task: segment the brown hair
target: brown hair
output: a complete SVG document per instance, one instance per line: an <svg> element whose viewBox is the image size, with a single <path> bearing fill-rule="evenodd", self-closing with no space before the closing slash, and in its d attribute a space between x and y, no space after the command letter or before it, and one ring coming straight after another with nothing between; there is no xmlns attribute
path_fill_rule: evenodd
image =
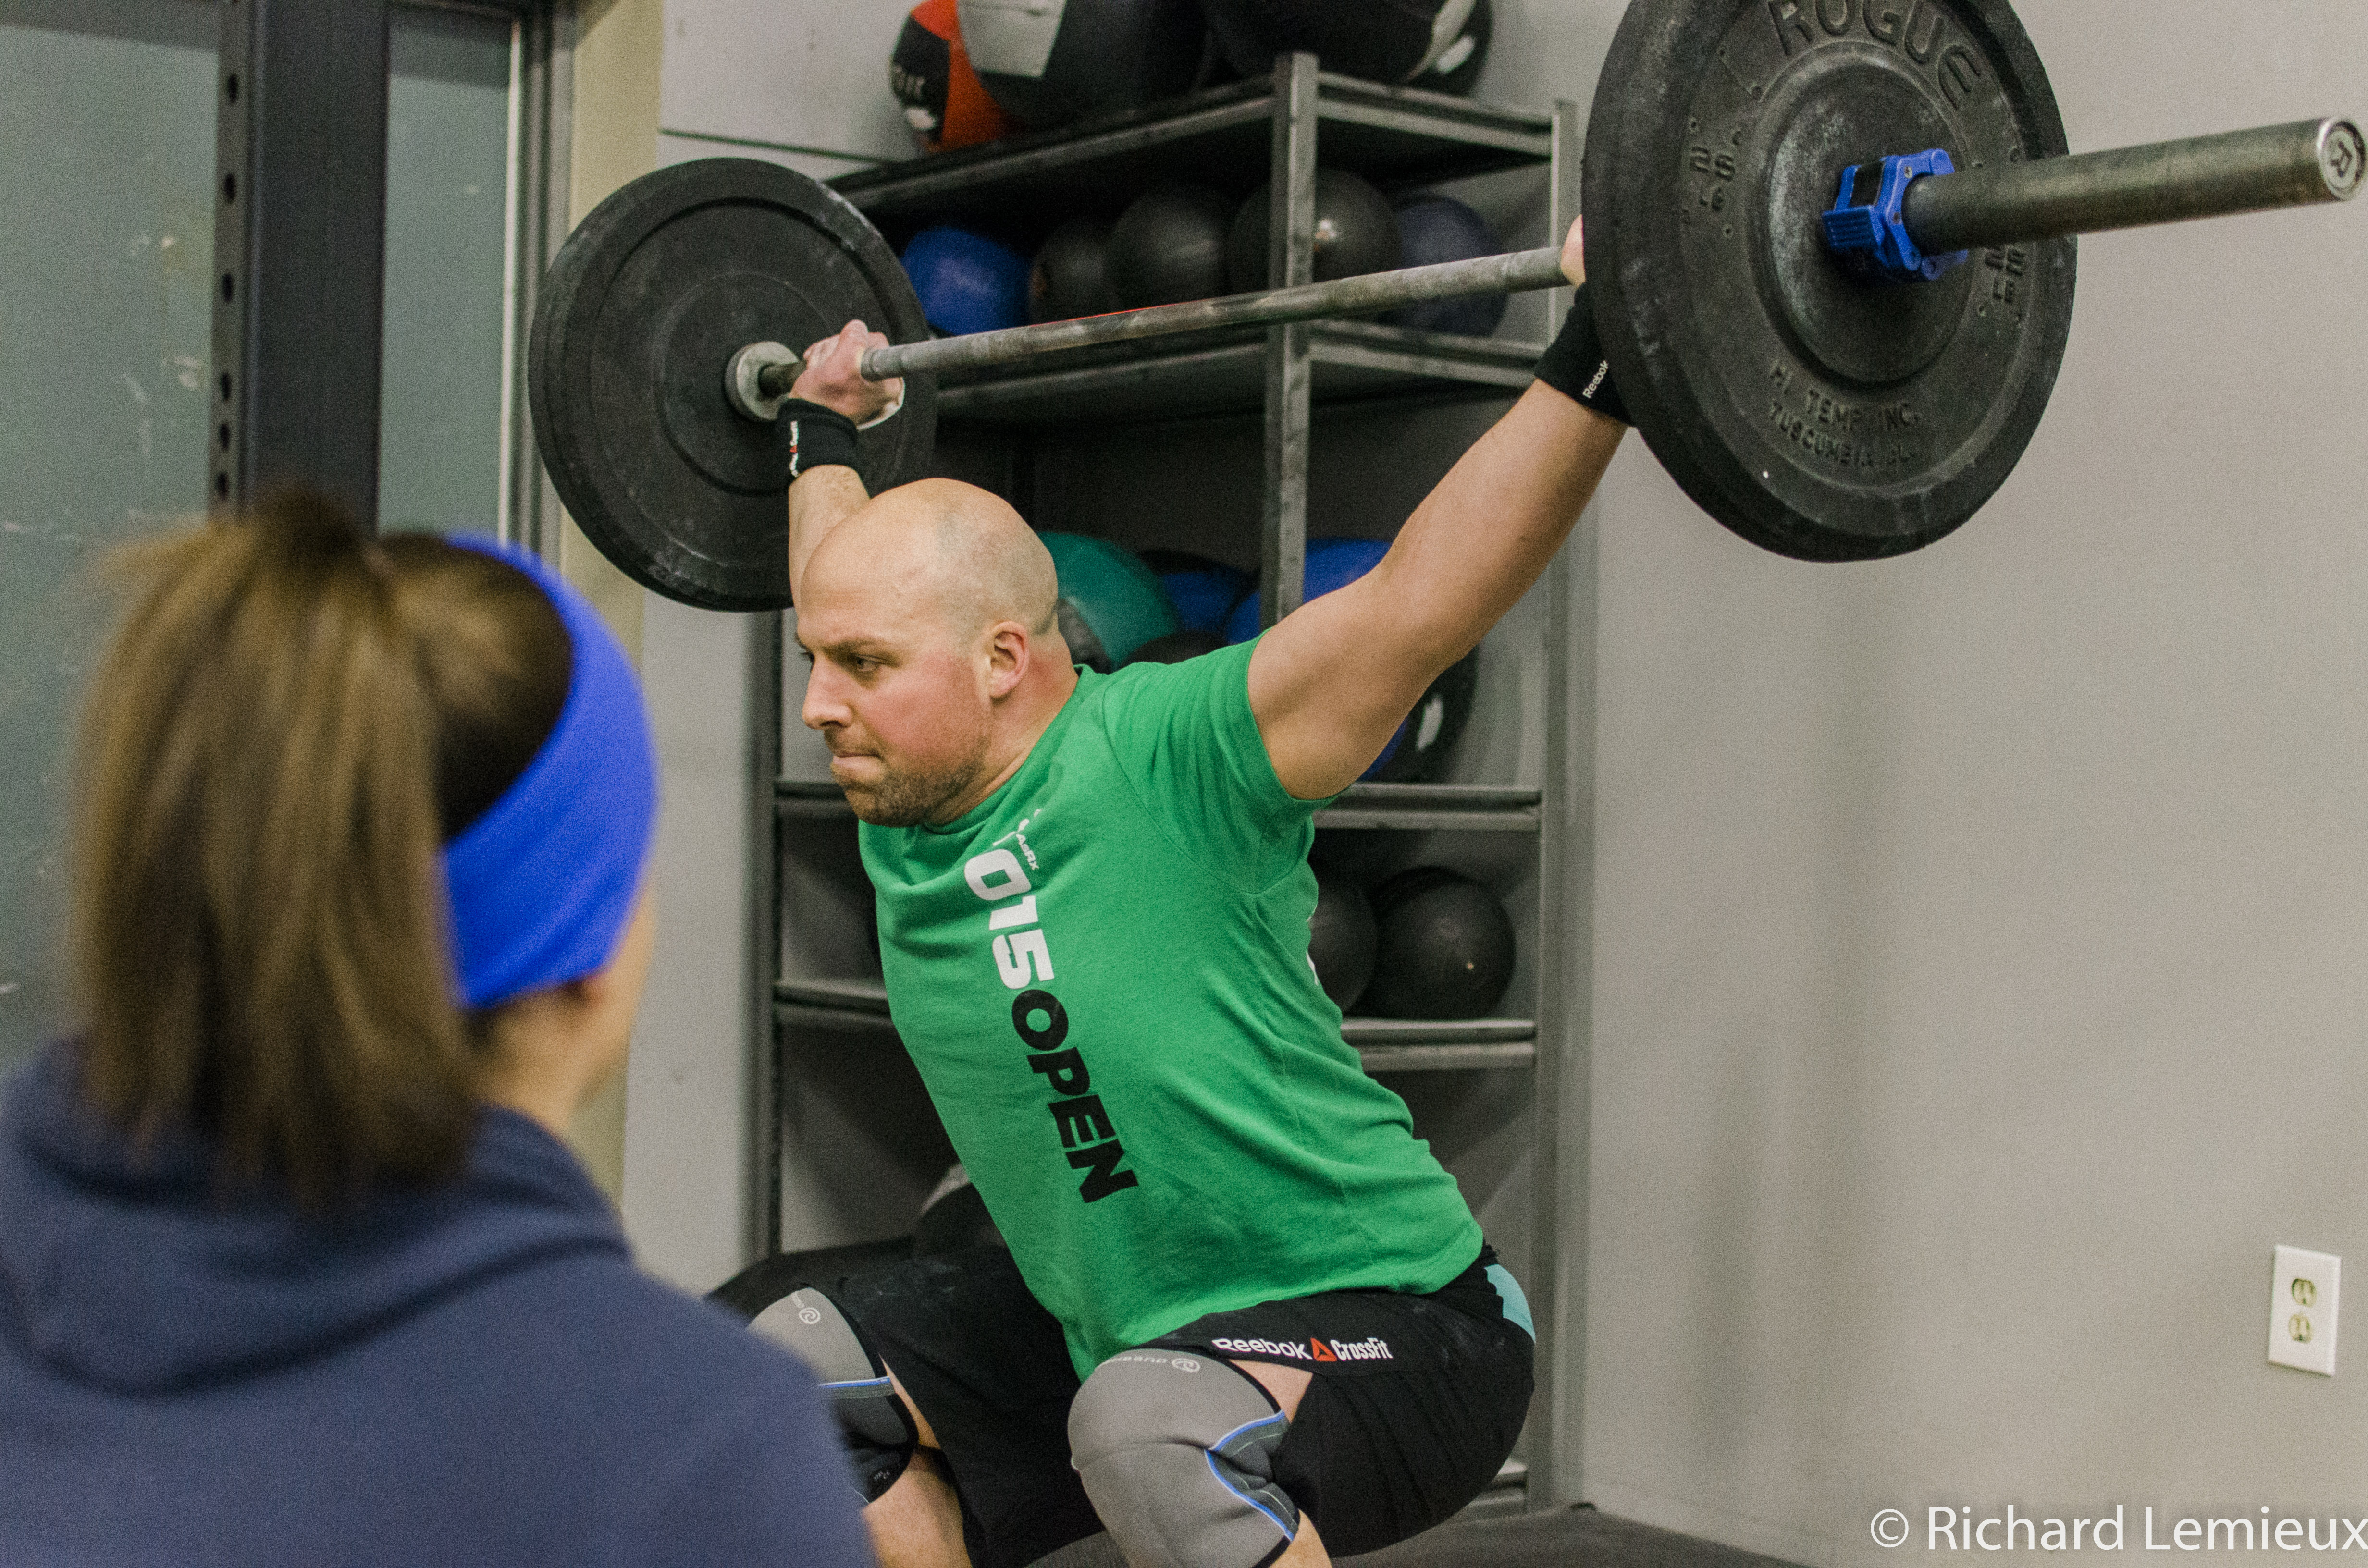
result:
<svg viewBox="0 0 2368 1568"><path fill-rule="evenodd" d="M227 1176L278 1178L306 1208L323 1209L383 1179L424 1184L458 1173L473 1128L482 1031L461 1014L448 940L438 849L497 799L539 749L564 705L571 665L565 625L532 579L504 562L422 535L374 540L326 497L288 491L233 519L131 549L118 559L131 588L125 618L86 699L79 761L73 938L86 1031L81 1045L85 1094L138 1139L187 1126L213 1144Z"/></svg>

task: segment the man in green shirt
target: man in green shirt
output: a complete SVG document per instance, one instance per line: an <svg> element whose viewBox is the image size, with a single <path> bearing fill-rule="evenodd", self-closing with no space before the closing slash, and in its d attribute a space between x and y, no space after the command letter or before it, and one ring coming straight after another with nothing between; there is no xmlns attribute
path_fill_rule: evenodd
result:
<svg viewBox="0 0 2368 1568"><path fill-rule="evenodd" d="M1011 508L974 487L932 480L870 498L851 463L854 426L891 406L900 389L861 381L854 366L879 338L858 323L812 348L783 421L793 449L790 550L799 643L813 664L803 718L827 739L878 896L883 968L894 1022L1009 1250L962 1254L797 1291L757 1321L814 1359L837 1400L884 1562L1015 1567L1106 1525L1136 1568L1293 1568L1403 1539L1452 1512L1487 1483L1520 1429L1531 1382L1527 1306L1395 1096L1366 1076L1307 960L1313 812L1362 774L1434 678L1468 651L1543 572L1625 432L1582 297L1533 386L1427 498L1370 574L1303 607L1250 645L1104 676L1075 667L1058 632L1052 559ZM1565 270L1582 280L1576 228Z"/></svg>

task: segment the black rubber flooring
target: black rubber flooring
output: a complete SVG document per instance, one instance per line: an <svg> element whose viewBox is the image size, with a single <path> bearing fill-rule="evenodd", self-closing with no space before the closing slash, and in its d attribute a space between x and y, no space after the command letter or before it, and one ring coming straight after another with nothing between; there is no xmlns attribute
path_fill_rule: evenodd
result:
<svg viewBox="0 0 2368 1568"><path fill-rule="evenodd" d="M1338 1560L1343 1568L1794 1568L1778 1560L1614 1517L1584 1507L1562 1513L1452 1522L1382 1552ZM1035 1568L1125 1568L1107 1536L1096 1536L1042 1560Z"/></svg>
<svg viewBox="0 0 2368 1568"><path fill-rule="evenodd" d="M1373 1554L1340 1560L1358 1568L1455 1568L1461 1564L1485 1568L1793 1568L1782 1561L1604 1515L1589 1507L1559 1513L1450 1523L1406 1542Z"/></svg>

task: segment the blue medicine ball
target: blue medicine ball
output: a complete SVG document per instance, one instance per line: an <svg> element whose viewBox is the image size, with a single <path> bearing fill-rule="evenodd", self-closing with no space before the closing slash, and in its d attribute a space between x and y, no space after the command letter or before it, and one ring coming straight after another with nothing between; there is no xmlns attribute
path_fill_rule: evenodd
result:
<svg viewBox="0 0 2368 1568"><path fill-rule="evenodd" d="M1315 599L1348 585L1372 570L1388 551L1389 540L1341 538L1319 538L1307 540L1303 601ZM1224 627L1229 642L1237 644L1258 634L1262 596L1253 590L1235 609Z"/></svg>
<svg viewBox="0 0 2368 1568"><path fill-rule="evenodd" d="M1248 589L1247 574L1222 565L1212 565L1161 574L1161 582L1186 629L1213 632L1222 629Z"/></svg>
<svg viewBox="0 0 2368 1568"><path fill-rule="evenodd" d="M1417 782L1435 778L1468 720L1476 692L1476 654L1468 654L1435 681L1361 778L1375 782ZM1389 541L1330 537L1307 540L1304 600L1313 600L1349 584L1372 570L1388 551ZM1224 628L1229 642L1240 643L1258 634L1262 596L1253 591L1236 608Z"/></svg>
<svg viewBox="0 0 2368 1568"><path fill-rule="evenodd" d="M1222 633L1232 613L1255 585L1250 574L1208 557L1183 551L1154 548L1141 552L1144 561L1158 576L1185 630Z"/></svg>
<svg viewBox="0 0 2368 1568"><path fill-rule="evenodd" d="M1505 246L1483 218L1465 203L1436 193L1424 193L1406 199L1396 210L1402 267L1410 267L1502 254ZM1425 301L1387 313L1381 318L1386 324L1419 330L1486 337L1496 331L1509 303L1509 295L1500 294Z"/></svg>
<svg viewBox="0 0 2368 1568"><path fill-rule="evenodd" d="M923 229L907 244L901 258L929 324L942 333L962 335L1024 324L1029 321L1030 261L1015 251L985 236L965 229L941 225Z"/></svg>

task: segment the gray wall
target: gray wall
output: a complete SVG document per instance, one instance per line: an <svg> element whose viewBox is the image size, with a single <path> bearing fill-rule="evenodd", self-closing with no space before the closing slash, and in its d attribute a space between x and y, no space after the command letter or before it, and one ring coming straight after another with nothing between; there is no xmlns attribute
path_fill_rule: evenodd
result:
<svg viewBox="0 0 2368 1568"><path fill-rule="evenodd" d="M753 1004L756 915L750 849L769 828L759 790L753 710L768 687L760 661L769 657L768 618L708 613L649 594L643 608L641 668L663 780L660 822L649 874L657 913L656 947L628 1063L622 1212L640 1266L687 1289L703 1292L738 1270L752 1255L746 1187L751 1071L765 1019Z"/></svg>
<svg viewBox="0 0 2368 1568"><path fill-rule="evenodd" d="M2368 1072L2360 1063L2368 991L2368 450L2359 438L2368 343L2358 306L2368 213L2346 209L2089 241L2069 358L2047 422L2006 491L1962 533L1911 559L1845 569L1798 565L1751 551L1711 524L1632 446L1603 491L1585 1494L1604 1509L1821 1564L1880 1561L1867 1527L1877 1507L1931 1506L2063 1515L2122 1504L2179 1513L2335 1508L2368 1471L2368 1364L2329 1381L2264 1365L2271 1244L2368 1256ZM2368 55L2355 0L2157 0L2145 7L2028 0L2019 8L2050 67L2076 150L2368 108ZM1584 75L1603 29L1589 15L1537 53Z"/></svg>

